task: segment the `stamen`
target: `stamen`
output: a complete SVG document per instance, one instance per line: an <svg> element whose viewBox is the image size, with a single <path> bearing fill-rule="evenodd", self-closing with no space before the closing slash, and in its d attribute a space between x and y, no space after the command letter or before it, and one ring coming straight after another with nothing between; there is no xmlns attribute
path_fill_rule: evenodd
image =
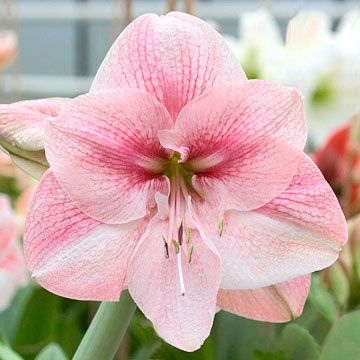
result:
<svg viewBox="0 0 360 360"><path fill-rule="evenodd" d="M219 222L218 229L218 236L221 237L223 233L224 227L224 219L225 218L221 217Z"/></svg>
<svg viewBox="0 0 360 360"><path fill-rule="evenodd" d="M186 242L189 243L190 241L191 232L191 228L187 226L185 230L185 234Z"/></svg>
<svg viewBox="0 0 360 360"><path fill-rule="evenodd" d="M192 244L191 244L188 249L188 262L191 263L192 259L193 250L194 248Z"/></svg>
<svg viewBox="0 0 360 360"><path fill-rule="evenodd" d="M183 237L183 222L181 218L180 223L180 224L178 228L178 242L180 246L182 245Z"/></svg>
<svg viewBox="0 0 360 360"><path fill-rule="evenodd" d="M169 257L169 249L168 244L164 235L162 235L162 236L164 243L164 255L167 260Z"/></svg>
<svg viewBox="0 0 360 360"><path fill-rule="evenodd" d="M176 254L179 254L180 250L180 246L178 242L174 239L172 239L173 244L175 249Z"/></svg>

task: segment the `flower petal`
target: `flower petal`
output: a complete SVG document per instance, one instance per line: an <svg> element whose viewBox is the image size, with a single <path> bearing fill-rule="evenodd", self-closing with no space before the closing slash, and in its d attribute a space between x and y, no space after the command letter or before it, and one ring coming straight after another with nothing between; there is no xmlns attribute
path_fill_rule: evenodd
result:
<svg viewBox="0 0 360 360"><path fill-rule="evenodd" d="M11 104L4 104L0 105L0 143L5 143L23 150L32 151L36 151L43 150L44 146L44 135L46 119L57 116L62 107L64 106L68 99L58 98L50 98L48 99L33 100L27 101L22 101Z"/></svg>
<svg viewBox="0 0 360 360"><path fill-rule="evenodd" d="M1 288L0 297L0 312L4 310L9 304L12 298L15 294L17 289L21 286L25 285L28 280L28 277L23 253L17 243L13 243L8 250L5 257L1 256L0 259L0 290Z"/></svg>
<svg viewBox="0 0 360 360"><path fill-rule="evenodd" d="M174 120L181 109L185 104L211 87L226 84L241 84L246 78L240 65L222 37L209 25L197 18L183 13L173 12L163 16L150 14L139 17L125 29L113 45L99 69L90 91L104 90L116 87L129 87L144 90L158 99L168 110Z"/></svg>
<svg viewBox="0 0 360 360"><path fill-rule="evenodd" d="M182 254L182 263L186 293L182 297L179 283L175 251L170 243L170 256L167 260L164 255L164 244L162 238L162 234L167 232L168 228L167 222L154 217L150 226L149 232L143 237L142 241L133 257L128 269L127 282L130 293L139 307L152 322L159 336L172 345L186 351L193 351L199 348L210 333L216 309L216 296L220 279L220 259L204 243L196 230L191 232L191 238L194 247L194 251L191 263L187 262L186 255Z"/></svg>
<svg viewBox="0 0 360 360"><path fill-rule="evenodd" d="M223 236L214 240L215 244L222 259L223 275L221 287L231 289L248 289L262 287L277 283L322 269L332 264L337 258L340 250L347 240L347 230L346 221L334 194L317 167L305 154L303 160L299 166L298 171L289 187L265 206L255 211L245 212L229 211L225 213Z"/></svg>
<svg viewBox="0 0 360 360"><path fill-rule="evenodd" d="M15 164L32 176L39 179L48 167L44 152L44 132L47 119L57 116L62 107L64 106L68 99L60 98L51 98L47 99L22 101L11 104L0 104L0 147L4 149L10 156Z"/></svg>
<svg viewBox="0 0 360 360"><path fill-rule="evenodd" d="M112 91L87 94L74 99L47 128L46 155L57 179L68 195L82 211L101 222L114 223L123 223L144 217L148 212L148 208L155 205L154 195L157 191L166 193L167 183L162 173L166 154L159 142L157 135L158 129L169 129L172 125L172 120L164 107L149 95L133 89L121 89Z"/></svg>
<svg viewBox="0 0 360 360"><path fill-rule="evenodd" d="M31 203L26 223L24 239L25 251L28 266L39 283L48 290L61 296L83 300L110 301L118 300L124 284L127 267L133 251L146 226L146 220L141 220L123 225L106 225L90 218L80 211L64 192L51 172L49 170L44 176L38 187Z"/></svg>
<svg viewBox="0 0 360 360"><path fill-rule="evenodd" d="M247 290L228 290L220 289L218 295L218 306L225 310L247 318L263 321L274 322L285 322L290 321L300 316L302 312L310 289L311 275L305 275L285 282L257 289Z"/></svg>
<svg viewBox="0 0 360 360"><path fill-rule="evenodd" d="M212 202L225 204L227 209L248 210L260 207L287 188L295 172L298 160L298 152L303 149L306 139L306 124L304 116L302 96L294 89L266 81L249 81L241 86L229 86L213 89L187 105L180 113L174 130L159 132L160 140L164 147L180 152L187 168L198 174L193 179L193 185L204 198Z"/></svg>
<svg viewBox="0 0 360 360"><path fill-rule="evenodd" d="M27 273L23 251L20 247L16 241L12 245L10 250L4 258L0 259L0 273L6 273L11 279L14 284L18 287L26 282L28 278Z"/></svg>

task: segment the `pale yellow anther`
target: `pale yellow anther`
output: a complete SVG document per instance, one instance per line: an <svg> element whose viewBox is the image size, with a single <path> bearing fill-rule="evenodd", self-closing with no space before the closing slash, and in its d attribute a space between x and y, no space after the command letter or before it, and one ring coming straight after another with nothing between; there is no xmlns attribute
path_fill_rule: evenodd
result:
<svg viewBox="0 0 360 360"><path fill-rule="evenodd" d="M185 235L186 241L188 244L190 241L191 232L191 228L190 227L186 227L185 231Z"/></svg>
<svg viewBox="0 0 360 360"><path fill-rule="evenodd" d="M163 235L162 234L162 238L164 242L164 255L167 260L169 257L169 250L168 243L165 236Z"/></svg>
<svg viewBox="0 0 360 360"><path fill-rule="evenodd" d="M180 246L178 242L174 239L172 240L175 250L175 251L177 255L180 251Z"/></svg>
<svg viewBox="0 0 360 360"><path fill-rule="evenodd" d="M221 237L223 233L224 227L224 219L222 216L219 221L218 228L218 236Z"/></svg>
<svg viewBox="0 0 360 360"><path fill-rule="evenodd" d="M193 250L194 248L192 244L191 244L188 249L188 262L191 263L192 259Z"/></svg>

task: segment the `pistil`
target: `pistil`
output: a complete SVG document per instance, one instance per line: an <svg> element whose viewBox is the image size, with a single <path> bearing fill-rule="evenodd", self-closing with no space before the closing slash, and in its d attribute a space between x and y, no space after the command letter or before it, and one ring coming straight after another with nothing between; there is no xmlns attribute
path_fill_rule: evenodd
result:
<svg viewBox="0 0 360 360"><path fill-rule="evenodd" d="M184 188L186 188L179 169L178 158L174 157L171 161L168 171L168 175L170 179L169 214L169 220L168 239L171 239L177 259L177 269L181 295L185 296L185 287L182 261L183 249L184 245L188 251L187 259L190 263L192 257L193 247L190 243L190 228L185 225L185 218L187 199L187 192L184 193ZM185 236L186 242L183 241ZM164 244L167 244L166 239Z"/></svg>

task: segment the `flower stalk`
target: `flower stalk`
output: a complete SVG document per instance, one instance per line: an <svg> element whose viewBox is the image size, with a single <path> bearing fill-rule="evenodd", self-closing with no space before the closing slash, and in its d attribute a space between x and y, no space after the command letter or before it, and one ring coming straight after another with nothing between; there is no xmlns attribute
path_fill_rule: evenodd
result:
<svg viewBox="0 0 360 360"><path fill-rule="evenodd" d="M119 302L103 302L100 306L77 350L72 360L96 360L100 359L105 360L112 360L114 357L119 347L121 341L128 327L136 309L136 305L127 291L123 291Z"/></svg>

